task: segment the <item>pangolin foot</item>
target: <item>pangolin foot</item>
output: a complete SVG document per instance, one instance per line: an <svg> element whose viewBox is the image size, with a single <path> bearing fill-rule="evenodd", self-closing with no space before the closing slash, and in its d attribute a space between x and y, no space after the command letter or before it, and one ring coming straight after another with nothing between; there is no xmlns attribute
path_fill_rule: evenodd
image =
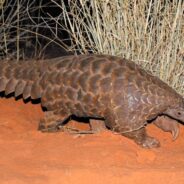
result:
<svg viewBox="0 0 184 184"><path fill-rule="evenodd" d="M147 136L146 129L144 127L143 128L133 131L122 133L122 135L123 135L134 140L137 144L144 148L155 148L160 146L160 142L155 138L151 137L148 135Z"/></svg>
<svg viewBox="0 0 184 184"><path fill-rule="evenodd" d="M142 141L137 143L144 148L156 148L160 146L160 142L155 138L151 137L145 137L147 138Z"/></svg>
<svg viewBox="0 0 184 184"><path fill-rule="evenodd" d="M38 128L39 131L46 132L56 132L60 130L59 126L57 125L60 123L55 123L55 122L52 124L46 125L45 122L40 121Z"/></svg>
<svg viewBox="0 0 184 184"><path fill-rule="evenodd" d="M160 128L164 131L167 132L171 132L173 139L174 140L176 140L177 136L178 138L179 132L179 123L177 121L170 118L166 116L159 116L154 122L155 125Z"/></svg>

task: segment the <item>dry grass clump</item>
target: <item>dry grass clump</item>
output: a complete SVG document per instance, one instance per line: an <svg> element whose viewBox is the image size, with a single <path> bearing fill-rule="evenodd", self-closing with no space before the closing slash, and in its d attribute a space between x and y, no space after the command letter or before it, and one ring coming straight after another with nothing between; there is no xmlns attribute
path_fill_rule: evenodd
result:
<svg viewBox="0 0 184 184"><path fill-rule="evenodd" d="M119 55L132 60L140 64L145 68L161 78L172 86L183 95L184 93L184 18L183 14L184 8L184 4L182 0L164 0L142 0L138 1L134 0L116 0L112 1L108 0L95 0L91 1L83 0L70 0L67 5L61 0L59 4L58 1L52 0L56 5L62 9L62 13L57 19L64 19L64 25L59 25L69 33L71 40L71 47L68 47L68 50L74 50L80 53L86 53L90 52L95 53L102 53L106 54Z"/></svg>

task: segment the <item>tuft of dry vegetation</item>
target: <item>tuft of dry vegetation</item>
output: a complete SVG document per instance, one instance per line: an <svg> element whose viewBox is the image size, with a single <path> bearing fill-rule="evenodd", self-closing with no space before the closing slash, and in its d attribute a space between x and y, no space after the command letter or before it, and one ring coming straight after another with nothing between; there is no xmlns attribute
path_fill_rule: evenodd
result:
<svg viewBox="0 0 184 184"><path fill-rule="evenodd" d="M42 0L38 2L35 0L30 1L18 0L0 0L0 10L1 14L0 19L0 47L1 53L5 53L5 56L12 55L18 59L23 58L24 53L22 45L29 47L30 43L35 52L40 48L45 47L51 43L54 43L70 51L83 54L86 53L101 53L121 56L134 61L153 73L173 87L184 96L184 2L181 0L122 0L116 0L112 1L108 0L72 0L68 1L58 0L48 0L48 3L43 5ZM59 11L58 15L54 16L48 12L45 12L46 16L43 17L44 7L51 8L50 3ZM71 44L67 46L58 33L66 31L69 36ZM49 30L51 34L47 35L43 32L39 33L40 28ZM40 42L39 37L41 37L48 41L43 46ZM30 42L33 38L35 42ZM13 54L11 48L14 48Z"/></svg>
<svg viewBox="0 0 184 184"><path fill-rule="evenodd" d="M182 94L184 94L184 13L184 4L182 0L164 0L166 1L160 0L123 0L125 1L117 0L113 1L107 0L95 0L91 1L83 0L70 0L67 5L62 2L58 3L58 1L52 0L58 6L62 9L62 14L58 18L64 19L64 25L59 25L65 29L70 36L72 44L67 50L74 50L80 53L86 53L90 52L95 53L100 53L116 55L125 57L134 61L153 73L173 87Z"/></svg>

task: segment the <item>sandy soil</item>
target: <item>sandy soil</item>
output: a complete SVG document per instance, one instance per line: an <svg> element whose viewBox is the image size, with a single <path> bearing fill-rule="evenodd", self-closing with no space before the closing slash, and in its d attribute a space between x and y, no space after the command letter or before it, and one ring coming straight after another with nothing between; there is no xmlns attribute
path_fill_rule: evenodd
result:
<svg viewBox="0 0 184 184"><path fill-rule="evenodd" d="M37 129L39 118L44 115L39 104L35 105L30 103L24 104L22 100L16 101L12 98L9 99L1 98L0 103L0 172L0 184L46 184L74 184L85 184L98 183L119 184L123 183L132 184L153 184L157 183L164 184L184 184L184 127L181 127L180 137L173 142L169 133L163 132L151 124L148 128L150 134L158 137L161 142L161 147L157 149L147 150L141 148L131 141L126 138L108 131L94 135L76 136L65 133L40 133Z"/></svg>

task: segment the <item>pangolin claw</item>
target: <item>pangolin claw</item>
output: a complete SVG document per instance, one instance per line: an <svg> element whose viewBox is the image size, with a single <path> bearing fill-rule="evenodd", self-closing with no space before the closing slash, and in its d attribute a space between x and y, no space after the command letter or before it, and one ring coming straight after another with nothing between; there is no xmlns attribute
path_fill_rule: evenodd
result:
<svg viewBox="0 0 184 184"><path fill-rule="evenodd" d="M173 139L173 141L176 140L179 134L179 126L175 126L175 128L171 131Z"/></svg>

